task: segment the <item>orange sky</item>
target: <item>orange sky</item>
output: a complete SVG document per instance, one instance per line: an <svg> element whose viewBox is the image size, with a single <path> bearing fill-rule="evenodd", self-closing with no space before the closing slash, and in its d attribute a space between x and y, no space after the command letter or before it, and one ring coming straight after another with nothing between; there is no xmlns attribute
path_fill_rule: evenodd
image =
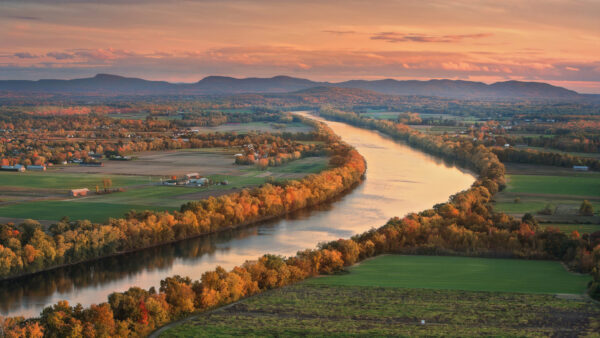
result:
<svg viewBox="0 0 600 338"><path fill-rule="evenodd" d="M319 80L374 79L385 78L410 79L450 78L490 82L511 79L549 82L583 92L600 93L600 0L459 1L337 1L253 0L86 0L0 0L0 79L70 78L91 76L99 72L173 81L194 82L208 75L227 75L237 77L287 75Z"/></svg>

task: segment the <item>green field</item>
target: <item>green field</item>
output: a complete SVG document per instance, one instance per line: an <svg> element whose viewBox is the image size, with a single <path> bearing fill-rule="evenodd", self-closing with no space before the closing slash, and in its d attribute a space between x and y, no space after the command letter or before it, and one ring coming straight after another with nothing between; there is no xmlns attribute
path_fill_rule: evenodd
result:
<svg viewBox="0 0 600 338"><path fill-rule="evenodd" d="M590 177L558 176L534 175L509 175L506 192L515 193L559 194L564 195L589 196L600 197L600 176L595 175Z"/></svg>
<svg viewBox="0 0 600 338"><path fill-rule="evenodd" d="M407 288L446 289L473 291L513 292L532 293L568 293L579 294L584 292L591 277L569 274L558 262L550 261L538 261L507 259L497 259L439 256L411 256L385 255L366 261L350 269L350 273L339 276L330 276L310 279L307 284L358 286L396 287Z"/></svg>
<svg viewBox="0 0 600 338"><path fill-rule="evenodd" d="M29 200L30 196L24 197L0 195L0 200L8 203L0 206L0 217L46 220L59 220L66 215L73 220L86 219L96 222L105 222L110 218L121 217L130 210L152 210L156 211L169 210L178 210L181 205L189 201L207 198L212 195L219 195L245 188L255 187L270 181L283 181L300 177L306 174L319 172L327 168L328 157L308 157L287 163L278 167L270 167L265 170L260 170L255 166L242 166L243 175L209 175L208 178L214 182L228 181L227 185L216 184L203 187L166 186L149 183L149 177L136 176L52 173L23 173L3 173L0 177L20 188L30 188L29 195L42 196L33 188L78 187L88 187L93 193L96 185L102 186L102 178L112 178L114 187L136 185L124 191L101 195L90 193L88 197L69 198L65 190L52 191L45 200ZM160 179L154 176L151 181L155 182ZM11 175L19 179L10 181ZM21 177L34 179L22 179Z"/></svg>
<svg viewBox="0 0 600 338"><path fill-rule="evenodd" d="M95 189L96 184L102 187L102 180L106 178L112 179L113 187L125 186L148 183L151 178L143 176L111 175L86 174L64 173L45 171L47 172L37 172L29 171L24 173L6 172L0 172L0 186L5 187L14 187L44 189L53 189L66 190L78 188L84 188Z"/></svg>
<svg viewBox="0 0 600 338"><path fill-rule="evenodd" d="M167 210L173 210L174 208L156 206L125 204L121 204L94 202L79 203L74 201L38 201L26 203L14 204L0 207L0 216L5 217L42 220L59 220L66 215L72 220L77 220L86 219L95 222L105 222L111 217L121 217L127 212L132 209L140 211L147 210L154 210L158 211Z"/></svg>
<svg viewBox="0 0 600 338"><path fill-rule="evenodd" d="M557 228L570 233L576 228L562 226L572 222L574 225L588 223L596 224L596 226L579 226L575 229L581 233L597 231L600 221L600 173L592 172L572 172L566 169L545 166L538 168L537 166L525 167L512 166L511 170L518 173L507 175L507 188L494 196L494 210L514 215L518 217L526 213L531 213L540 221L547 223L555 223ZM582 202L587 199L592 204L595 216L585 216L579 215L579 208ZM552 210L551 214L539 213L548 206ZM544 173L538 176L534 173ZM553 226L549 224L543 227Z"/></svg>
<svg viewBox="0 0 600 338"><path fill-rule="evenodd" d="M582 292L581 287L586 278L569 274L556 262L443 257L397 256L380 256L352 268L349 274L309 279L305 282L271 291L195 317L164 332L161 337L286 336L533 336L579 336L596 332L600 327L600 306L580 296L558 296L544 293L517 293L497 292L497 289L509 289L521 292ZM481 290L487 291L467 291L458 289ZM420 325L421 320L425 320L425 325Z"/></svg>

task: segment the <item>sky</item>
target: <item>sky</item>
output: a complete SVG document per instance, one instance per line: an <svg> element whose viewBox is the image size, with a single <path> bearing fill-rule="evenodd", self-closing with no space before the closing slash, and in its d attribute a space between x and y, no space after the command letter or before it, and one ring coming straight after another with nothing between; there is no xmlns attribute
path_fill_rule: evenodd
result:
<svg viewBox="0 0 600 338"><path fill-rule="evenodd" d="M0 79L82 78L104 73L175 82L195 82L206 76L263 77L286 75L321 81L340 81L352 79L462 79L489 83L508 80L541 81L586 93L600 93L600 0L458 0L454 1L392 0L313 0L25 0L0 0Z"/></svg>

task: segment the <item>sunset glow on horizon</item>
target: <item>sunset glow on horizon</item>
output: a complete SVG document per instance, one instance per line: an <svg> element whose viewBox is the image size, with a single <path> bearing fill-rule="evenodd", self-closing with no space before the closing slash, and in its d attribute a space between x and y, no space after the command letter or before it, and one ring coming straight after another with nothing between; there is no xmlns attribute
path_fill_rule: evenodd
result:
<svg viewBox="0 0 600 338"><path fill-rule="evenodd" d="M119 0L94 1L72 0L1 0L0 6L0 79L78 78L103 73L175 82L195 82L208 75L220 75L238 77L267 77L285 75L321 81L392 78L425 80L442 78L489 82L514 80L546 82L585 93L600 93L600 1L535 0L531 1L368 1L180 0L163 1Z"/></svg>

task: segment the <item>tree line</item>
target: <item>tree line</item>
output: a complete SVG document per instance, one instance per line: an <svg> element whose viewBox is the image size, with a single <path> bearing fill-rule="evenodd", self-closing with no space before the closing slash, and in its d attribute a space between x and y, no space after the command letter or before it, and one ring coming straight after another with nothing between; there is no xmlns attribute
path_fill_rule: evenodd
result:
<svg viewBox="0 0 600 338"><path fill-rule="evenodd" d="M561 167L586 166L591 170L600 171L600 159L571 155L566 153L559 153L528 149L500 148L494 147L492 150L502 162L525 163L532 164L558 166Z"/></svg>

